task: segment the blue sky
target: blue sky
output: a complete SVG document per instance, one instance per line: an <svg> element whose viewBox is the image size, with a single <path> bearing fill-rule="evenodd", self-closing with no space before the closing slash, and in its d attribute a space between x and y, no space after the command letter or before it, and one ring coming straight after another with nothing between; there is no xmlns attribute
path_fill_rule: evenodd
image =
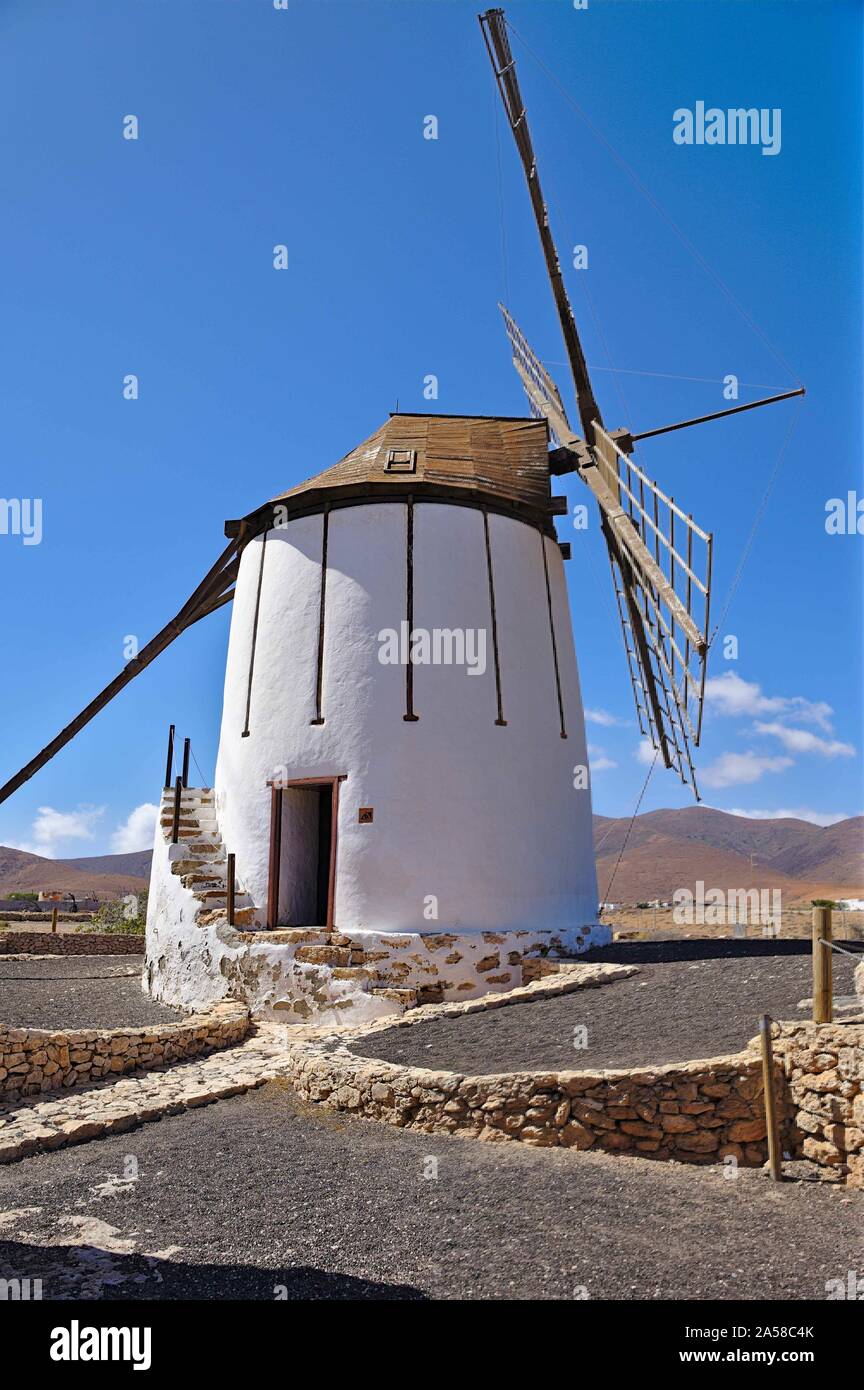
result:
<svg viewBox="0 0 864 1390"><path fill-rule="evenodd" d="M455 0L293 0L281 11L268 0L88 0L87 5L3 0L0 11L0 104L7 135L0 158L7 213L3 223L3 496L43 499L42 543L0 534L3 637L1 781L17 769L122 667L127 635L144 643L177 608L221 550L223 522L336 461L394 409L425 409L423 377L438 375L440 412L522 414L525 406L495 309L503 295L542 358L560 364L564 355L517 160L498 110L474 5ZM573 244L589 246L589 268L566 276L607 425L643 428L724 407L722 378L738 375L742 401L806 382L807 399L643 444L641 463L714 534L718 617L793 414L799 417L755 544L711 659L712 693L699 760L706 803L728 809L837 818L862 811L861 536L825 534L825 502L854 488L861 497L861 6L857 3L615 1L534 0L507 6L508 19L564 90L513 40L556 235L567 267ZM0 811L0 841L63 857L148 846L147 808L161 787L167 722L189 735L205 781L213 778L229 608L188 632ZM629 815L645 777L601 539L594 518L586 534L558 528L573 544L569 583L585 701L590 711L595 810ZM673 111L699 102L782 110L782 149L674 144ZM655 769L642 808L690 804L673 775ZM758 333L682 244L674 223L759 327ZM668 216L661 215L569 102L575 101ZM719 639L738 636L738 661L724 661ZM288 245L288 271L273 270L273 245ZM139 400L122 399L126 374L140 377ZM121 138L126 115L139 117L138 141ZM584 500L578 479L560 479L572 503ZM423 140L424 116L438 117L438 140Z"/></svg>

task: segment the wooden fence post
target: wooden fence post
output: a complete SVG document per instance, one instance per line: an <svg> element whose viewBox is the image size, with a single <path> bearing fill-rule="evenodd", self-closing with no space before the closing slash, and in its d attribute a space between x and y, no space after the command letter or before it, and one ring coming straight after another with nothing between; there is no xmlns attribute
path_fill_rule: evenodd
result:
<svg viewBox="0 0 864 1390"><path fill-rule="evenodd" d="M184 789L188 788L189 766L191 741L188 737L184 739L184 744L182 770L182 784Z"/></svg>
<svg viewBox="0 0 864 1390"><path fill-rule="evenodd" d="M58 916L58 909L56 906L52 908L51 925L52 934L57 932Z"/></svg>
<svg viewBox="0 0 864 1390"><path fill-rule="evenodd" d="M771 1029L772 1019L767 1015L763 1015L760 1020L760 1033L763 1079L763 1089L770 1171L772 1179L778 1182L782 1180L781 1156L777 1124L776 1101L774 1090L774 1071Z"/></svg>
<svg viewBox="0 0 864 1390"><path fill-rule="evenodd" d="M833 1018L833 964L831 947L822 943L832 941L832 913L830 907L817 906L813 908L812 921L812 957L813 985L812 1018L815 1023L831 1023Z"/></svg>

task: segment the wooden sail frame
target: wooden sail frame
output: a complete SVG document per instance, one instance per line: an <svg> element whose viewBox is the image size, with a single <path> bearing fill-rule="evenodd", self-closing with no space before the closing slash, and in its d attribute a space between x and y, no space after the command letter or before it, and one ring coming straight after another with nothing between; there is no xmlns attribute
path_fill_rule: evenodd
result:
<svg viewBox="0 0 864 1390"><path fill-rule="evenodd" d="M670 768L699 795L690 747L700 743L709 636L713 539L654 482L597 419L593 421L594 444L589 446L571 430L556 384L503 304L501 308L513 352L513 361L534 415L545 417L565 459L556 460L560 471L574 471L592 492L600 510L640 732L652 742Z"/></svg>

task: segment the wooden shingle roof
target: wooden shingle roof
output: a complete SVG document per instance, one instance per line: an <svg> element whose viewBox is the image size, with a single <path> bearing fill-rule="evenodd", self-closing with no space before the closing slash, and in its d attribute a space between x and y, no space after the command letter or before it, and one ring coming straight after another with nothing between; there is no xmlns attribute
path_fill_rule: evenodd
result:
<svg viewBox="0 0 864 1390"><path fill-rule="evenodd" d="M280 494L244 519L247 530L255 530L273 507L281 504L291 515L317 510L324 505L345 505L353 502L393 499L410 494L420 503L425 498L487 505L516 514L551 528L551 512L560 510L551 497L547 422L541 418L458 416L394 413L376 432L329 469ZM227 535L237 535L241 522L227 522Z"/></svg>

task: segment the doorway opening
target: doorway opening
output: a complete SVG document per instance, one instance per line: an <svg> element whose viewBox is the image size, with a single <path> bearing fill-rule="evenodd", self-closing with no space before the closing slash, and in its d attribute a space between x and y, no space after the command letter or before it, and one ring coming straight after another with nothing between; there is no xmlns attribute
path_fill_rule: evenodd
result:
<svg viewBox="0 0 864 1390"><path fill-rule="evenodd" d="M268 892L267 927L312 927L333 931L339 786L344 776L337 777L292 779L269 783L271 794L270 855Z"/></svg>

